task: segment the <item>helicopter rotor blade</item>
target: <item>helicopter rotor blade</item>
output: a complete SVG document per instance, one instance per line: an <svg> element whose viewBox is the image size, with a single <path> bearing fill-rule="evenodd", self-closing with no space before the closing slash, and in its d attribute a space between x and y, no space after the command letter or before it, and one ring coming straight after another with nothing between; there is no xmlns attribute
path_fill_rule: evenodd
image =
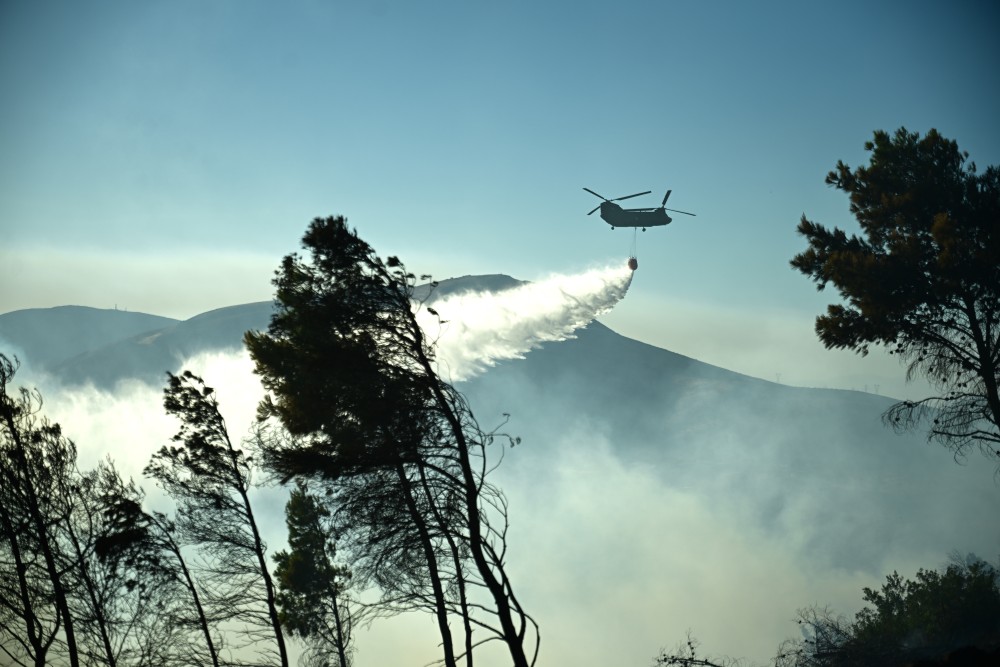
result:
<svg viewBox="0 0 1000 667"><path fill-rule="evenodd" d="M608 201L619 201L651 193L651 191L647 191L643 192L625 196L616 198Z"/></svg>
<svg viewBox="0 0 1000 667"><path fill-rule="evenodd" d="M587 215L591 215L592 214L600 208L600 205L598 205L598 206L591 210Z"/></svg>
<svg viewBox="0 0 1000 667"><path fill-rule="evenodd" d="M601 195L588 188L584 187L583 189L588 192L596 196L605 201L610 201Z"/></svg>
<svg viewBox="0 0 1000 667"><path fill-rule="evenodd" d="M666 202L670 196L672 190L668 190L665 195L661 203L661 208L664 207Z"/></svg>
<svg viewBox="0 0 1000 667"><path fill-rule="evenodd" d="M688 212L678 210L674 209L666 208L663 210L668 210L673 212L680 213L692 216L696 216L696 214Z"/></svg>

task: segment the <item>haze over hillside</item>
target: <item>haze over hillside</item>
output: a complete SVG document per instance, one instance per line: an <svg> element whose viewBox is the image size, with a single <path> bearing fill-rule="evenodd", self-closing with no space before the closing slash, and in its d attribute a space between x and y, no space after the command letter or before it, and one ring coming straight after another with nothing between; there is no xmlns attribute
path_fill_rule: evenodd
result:
<svg viewBox="0 0 1000 667"><path fill-rule="evenodd" d="M659 647L674 643L690 628L712 650L766 660L782 638L797 633L791 621L797 608L828 603L849 614L857 608L861 586L875 586L894 568L904 574L943 563L952 549L991 558L1000 551L994 511L998 490L988 465L957 466L945 450L926 444L920 434L896 436L879 419L891 400L862 392L796 388L742 375L621 336L595 321L569 340L549 343L460 384L484 428L510 418L504 429L523 438L522 444L506 451L497 479L511 500L511 575L543 630L543 664L646 664ZM222 358L242 360L221 376L205 378L219 389L220 401L256 383L240 351L243 331L268 327L270 301L217 309L183 321L136 313L78 308L19 311L0 315L0 350L22 353L31 374L22 379L41 382L57 418L72 438L106 404L137 415L156 409L165 371L179 369L183 360L214 351ZM392 659L392 646L420 645L421 619L396 619L361 637L360 654L373 663ZM82 451L144 460L159 445L140 433L130 442L75 440ZM521 284L508 276L469 276L440 283L438 297L469 290L505 290ZM282 543L281 502L272 490L267 510L272 546ZM151 386L118 383L131 377Z"/></svg>

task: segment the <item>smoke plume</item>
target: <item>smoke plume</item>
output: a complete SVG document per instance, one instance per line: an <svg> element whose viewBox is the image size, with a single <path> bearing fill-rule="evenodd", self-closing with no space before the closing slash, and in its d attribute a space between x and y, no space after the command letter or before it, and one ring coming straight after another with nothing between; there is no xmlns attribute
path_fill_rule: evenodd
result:
<svg viewBox="0 0 1000 667"><path fill-rule="evenodd" d="M498 361L519 358L543 343L565 340L573 337L573 332L615 306L625 295L631 283L632 271L625 266L590 270L576 275L555 275L540 281L497 292L468 292L447 296L433 302L431 306L438 316L424 308L418 312L418 319L427 336L437 342L437 360L439 372L450 381L462 381L478 375Z"/></svg>

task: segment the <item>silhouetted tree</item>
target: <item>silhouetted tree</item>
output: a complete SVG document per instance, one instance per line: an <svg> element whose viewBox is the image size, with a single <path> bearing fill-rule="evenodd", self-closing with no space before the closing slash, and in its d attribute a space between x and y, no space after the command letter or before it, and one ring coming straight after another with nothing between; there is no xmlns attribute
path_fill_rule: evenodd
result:
<svg viewBox="0 0 1000 667"><path fill-rule="evenodd" d="M143 528L135 513L123 517L119 508L141 504L142 492L130 481L124 482L109 459L93 470L82 473L76 468L76 447L63 436L60 428L40 415L41 395L22 389L16 398L8 392L17 365L0 355L0 529L0 655L4 664L29 665L66 664L142 665L149 667L202 663L180 650L180 626L169 621L179 606L170 584L175 574L159 560L154 551L134 548L135 535ZM64 632L68 622L73 634Z"/></svg>
<svg viewBox="0 0 1000 667"><path fill-rule="evenodd" d="M803 217L797 231L808 239L809 248L792 259L791 265L814 280L820 290L832 282L846 303L831 305L816 321L816 333L827 348L843 348L866 354L871 344L882 344L908 364L907 377L925 376L937 390L936 396L896 404L884 415L887 422L897 429L908 429L923 421L930 421L929 438L945 445L959 458L977 446L985 456L1000 461L1000 179L1000 169L993 165L978 175L974 163L966 164L968 155L933 129L923 138L902 128L891 135L879 130L864 147L871 152L870 164L853 170L841 160L825 181L850 195L850 209L863 230L864 237L826 228Z"/></svg>
<svg viewBox="0 0 1000 667"><path fill-rule="evenodd" d="M289 550L276 553L274 559L277 565L275 575L279 590L277 598L281 621L291 634L301 637L309 647L313 663L318 665L348 667L351 649L351 633L358 619L356 606L348 595L351 577L350 568L335 562L336 550L335 531L331 524L331 513L300 481L291 492L286 508Z"/></svg>
<svg viewBox="0 0 1000 667"><path fill-rule="evenodd" d="M895 665L941 656L957 648L982 644L995 646L1000 639L1000 574L995 567L971 555L963 559L956 558L942 571L920 569L912 581L892 572L880 590L865 588L862 596L867 605L850 621L825 609L810 609L800 612L799 623L806 629L807 639L787 642L779 650L776 664L780 667L833 667Z"/></svg>
<svg viewBox="0 0 1000 667"><path fill-rule="evenodd" d="M686 640L680 643L671 651L663 650L654 658L653 667L736 667L741 661L729 658L710 658L698 655L698 642L689 631Z"/></svg>
<svg viewBox="0 0 1000 667"><path fill-rule="evenodd" d="M249 498L253 460L232 443L212 389L188 370L178 376L170 374L164 402L167 412L181 419L181 428L172 440L181 444L164 446L154 456L144 471L159 483L177 503L178 524L187 542L198 546L202 558L199 569L207 600L212 606L210 617L244 622L249 640L274 642L277 660L284 667L288 666L288 658L275 600L275 590L267 565L264 543L260 535Z"/></svg>
<svg viewBox="0 0 1000 667"><path fill-rule="evenodd" d="M103 548L109 539L114 539L119 529L108 511L108 504L117 504L126 499L141 499L141 493L134 483L123 481L109 459L100 463L94 470L76 474L65 480L61 496L66 504L66 521L55 525L61 548L60 558L64 563L70 608L76 620L81 656L90 664L164 666L172 663L172 647L178 642L178 627L162 622L168 595L169 574L146 554L113 552Z"/></svg>
<svg viewBox="0 0 1000 667"><path fill-rule="evenodd" d="M277 310L266 333L249 332L245 340L268 395L260 406L259 418L277 417L293 437L264 439L265 464L284 480L299 477L320 479L340 502L338 509L357 519L354 542L362 541L368 556L368 570L405 601L424 600L432 604L442 639L445 666L453 667L458 659L451 636L449 614L462 614L466 662L472 665L473 625L506 644L516 667L526 667L535 660L525 652L526 634L533 623L518 602L505 571L506 502L501 494L486 483L486 448L494 436L479 429L464 398L433 370L434 351L416 320L413 292L416 280L394 256L384 261L347 226L343 217L313 220L302 241L310 256L308 262L296 254L285 257L275 279ZM484 593L485 599L472 601L469 589Z"/></svg>
<svg viewBox="0 0 1000 667"><path fill-rule="evenodd" d="M4 438L3 483L0 487L0 530L2 534L0 541L0 651L12 665L45 665L49 650L58 635L59 617L54 605L54 597L49 579L34 567L35 554L31 549L31 542L23 517L12 507L6 456L6 438Z"/></svg>
<svg viewBox="0 0 1000 667"><path fill-rule="evenodd" d="M77 642L76 621L71 612L67 588L67 575L56 528L68 521L68 504L64 496L66 482L75 472L76 449L72 442L64 437L59 426L40 417L41 396L22 387L16 394L10 394L17 363L0 353L0 505L0 525L4 529L2 552L3 556L2 612L0 616L0 629L3 633L3 652L16 664L48 665L54 645L62 644L71 667L78 667L80 659Z"/></svg>
<svg viewBox="0 0 1000 667"><path fill-rule="evenodd" d="M843 664L847 665L845 647L851 636L851 621L843 615L837 614L827 607L813 607L799 610L797 622L802 635L802 639L788 639L780 644L775 660L775 667L820 667L839 664L833 660L846 660Z"/></svg>
<svg viewBox="0 0 1000 667"><path fill-rule="evenodd" d="M149 648L143 653L150 655L160 652L158 656L164 664L201 664L219 667L218 648L220 644L208 619L193 575L182 552L175 524L162 512L142 510L144 492L131 482L125 483L108 463L101 489L100 505L105 528L94 547L99 561L109 561L136 573L136 577L145 580L143 591L153 590L156 601L154 627L172 629L169 637L156 637L156 632L147 632ZM153 663L151 659L144 659L141 664Z"/></svg>

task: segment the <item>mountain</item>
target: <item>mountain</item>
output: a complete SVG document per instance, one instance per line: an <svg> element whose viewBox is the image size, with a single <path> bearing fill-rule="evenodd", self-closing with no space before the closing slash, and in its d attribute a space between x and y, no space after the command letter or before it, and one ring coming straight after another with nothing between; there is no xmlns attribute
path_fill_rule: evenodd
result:
<svg viewBox="0 0 1000 667"><path fill-rule="evenodd" d="M506 455L494 478L510 500L511 568L521 596L542 624L547 654L560 664L585 664L590 653L613 652L622 664L640 664L689 627L705 638L761 658L794 630L795 609L830 603L849 615L859 607L861 586L878 587L892 569L911 575L919 567L938 568L953 549L992 558L1000 551L996 512L1000 494L989 464L976 456L957 466L946 449L926 443L921 433L896 434L880 420L891 399L862 392L792 387L743 375L625 337L594 321L571 339L547 344L460 385L484 429L497 428L523 439L513 450L498 438L491 452ZM153 421L165 370L177 371L182 359L201 352L239 349L245 330L267 328L273 305L264 301L214 310L183 321L133 313L74 308L21 311L0 315L0 342L25 355L28 369L46 371L63 382L69 405L84 405L63 424L96 459L111 451L138 471L169 433L131 435ZM522 284L509 276L490 275L440 281L436 297L467 291L499 291ZM125 378L143 378L156 388L139 418L127 395L136 386L114 387ZM284 529L281 498L273 494L263 510L272 544L281 544ZM219 393L222 403L253 381L241 376ZM101 411L116 436L88 424L89 411ZM75 388L86 383L117 393L114 402ZM372 642L393 642L392 634Z"/></svg>
<svg viewBox="0 0 1000 667"><path fill-rule="evenodd" d="M124 338L160 329L176 323L174 319L141 313L76 306L62 306L53 308L20 310L0 315L0 351L4 351L4 345L11 346L34 365L43 368L49 368L69 358L111 344Z"/></svg>
<svg viewBox="0 0 1000 667"><path fill-rule="evenodd" d="M129 378L136 378L152 384L163 384L167 370L176 372L184 359L202 352L240 349L244 332L253 329L266 329L274 306L268 301L216 309L156 330L129 337L88 351L52 366L50 372L65 384L81 384L89 382L101 388L110 389L118 381Z"/></svg>
<svg viewBox="0 0 1000 667"><path fill-rule="evenodd" d="M541 347L522 360L503 363L463 386L484 426L491 426L505 412L512 416L504 430L526 437L528 449L544 450L544 454L507 457L501 475L529 479L542 488L550 471L602 441L629 470L646 470L667 488L688 490L739 511L763 531L784 535L793 530L808 558L839 568L877 570L888 548L911 552L968 548L970 535L987 536L988 553L999 551L994 514L983 509L997 506L998 490L988 465L972 458L969 467L956 466L946 449L928 445L920 433L896 434L882 423L881 414L895 402L888 398L856 391L791 387L742 375L624 337L594 322L570 340Z"/></svg>
<svg viewBox="0 0 1000 667"><path fill-rule="evenodd" d="M893 400L864 392L792 387L747 376L621 336L595 321L570 340L546 344L521 359L501 363L461 386L486 428L512 415L505 429L524 438L525 445L501 468L504 477L543 485L551 468L602 443L627 467L654 470L656 479L674 489L688 489L734 503L765 531L787 531L791 522L810 557L848 568L876 568L888 543L909 551L953 549L986 543L991 553L1000 552L992 514L982 508L996 506L997 489L987 465L955 466L947 450L926 444L919 433L897 435L883 425L881 415ZM30 363L51 373L66 385L90 383L107 390L124 378L138 378L160 387L166 370L177 371L182 359L204 351L240 349L244 331L266 329L273 307L269 301L217 309L180 322L146 315L89 309L53 309L0 314L0 335L26 354ZM462 291L503 290L521 283L507 275L469 276L439 282L434 294L439 297Z"/></svg>
<svg viewBox="0 0 1000 667"><path fill-rule="evenodd" d="M99 388L110 389L123 379L139 379L152 384L162 384L166 371L176 371L178 364L186 358L201 352L240 349L245 331L267 329L272 311L272 302L266 301L215 309L183 321L146 314L70 306L56 308L21 310L0 315L0 352L7 346L23 355L36 370L50 374L65 385L92 384ZM497 291L518 285L520 281L504 275L481 275L441 280L433 291L434 299L465 291ZM430 292L430 285L420 285L415 292L416 298L425 298Z"/></svg>

